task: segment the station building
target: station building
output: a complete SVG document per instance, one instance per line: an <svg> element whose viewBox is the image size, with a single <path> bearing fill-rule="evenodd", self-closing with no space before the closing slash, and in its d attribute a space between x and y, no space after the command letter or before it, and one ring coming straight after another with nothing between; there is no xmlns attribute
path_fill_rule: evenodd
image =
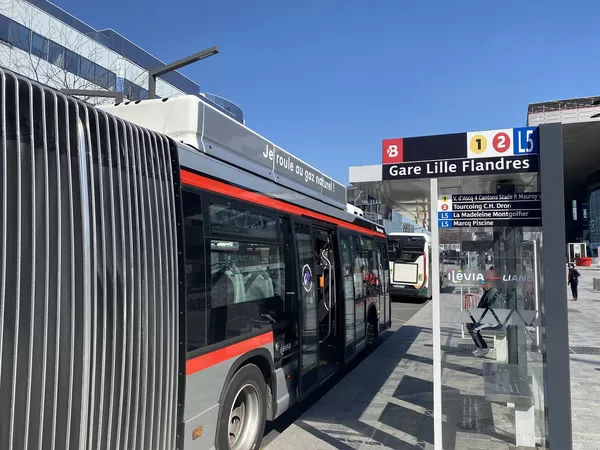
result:
<svg viewBox="0 0 600 450"><path fill-rule="evenodd" d="M127 100L142 100L148 98L148 71L166 64L112 29L95 29L47 0L0 0L0 65L29 78L56 89L105 90L121 92ZM229 115L240 123L244 123L243 111L234 103L215 94L201 92L198 84L176 70L159 77L156 83L156 94L160 97L171 97L184 94L195 95ZM93 97L83 99L93 104L110 103L112 99Z"/></svg>
<svg viewBox="0 0 600 450"><path fill-rule="evenodd" d="M600 97L585 97L530 104L528 108L527 125L532 126L550 123L562 123L564 154L565 210L567 242L582 242L587 244L589 256L597 257L600 242Z"/></svg>

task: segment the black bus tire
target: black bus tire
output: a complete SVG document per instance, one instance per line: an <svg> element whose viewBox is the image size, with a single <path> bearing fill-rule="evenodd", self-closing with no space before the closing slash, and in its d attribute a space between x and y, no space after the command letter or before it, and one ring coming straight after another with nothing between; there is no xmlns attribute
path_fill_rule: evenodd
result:
<svg viewBox="0 0 600 450"><path fill-rule="evenodd" d="M237 450L255 450L259 448L264 432L267 410L267 403L266 384L262 373L255 364L247 364L238 370L225 388L226 392L219 413L215 446L217 450L228 450L233 448ZM239 409L240 402L244 402L245 408L244 418L240 418ZM237 437L233 447L230 444L230 433Z"/></svg>

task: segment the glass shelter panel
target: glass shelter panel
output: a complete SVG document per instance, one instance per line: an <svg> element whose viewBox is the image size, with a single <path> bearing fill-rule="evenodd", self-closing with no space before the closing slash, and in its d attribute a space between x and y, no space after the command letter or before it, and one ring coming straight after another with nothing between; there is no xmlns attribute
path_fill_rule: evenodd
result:
<svg viewBox="0 0 600 450"><path fill-rule="evenodd" d="M544 383L545 375L545 351L540 316L540 286L542 235L538 220L511 220L484 221L486 226L439 228L441 272L443 276L440 287L441 323L442 414L447 418L443 423L443 449L477 448L494 449L525 448L547 448ZM495 190L486 192L469 191L467 182L462 188L467 210L475 217L492 208L503 208L500 202L478 201L477 195L507 195L514 200L503 204L511 211L529 211L526 216L540 218L539 203L518 199L520 194L535 190L515 183L509 183L502 192L496 183L489 183ZM458 195L448 195L440 188L440 203L444 195L453 202L452 207L456 217ZM473 226L483 221L473 221Z"/></svg>

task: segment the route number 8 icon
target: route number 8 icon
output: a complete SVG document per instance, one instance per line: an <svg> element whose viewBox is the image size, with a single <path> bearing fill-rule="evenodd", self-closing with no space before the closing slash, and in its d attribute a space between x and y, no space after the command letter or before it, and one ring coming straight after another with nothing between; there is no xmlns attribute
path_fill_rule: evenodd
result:
<svg viewBox="0 0 600 450"><path fill-rule="evenodd" d="M387 153L388 157L393 158L394 158L398 156L398 146L394 144L390 144L387 149Z"/></svg>

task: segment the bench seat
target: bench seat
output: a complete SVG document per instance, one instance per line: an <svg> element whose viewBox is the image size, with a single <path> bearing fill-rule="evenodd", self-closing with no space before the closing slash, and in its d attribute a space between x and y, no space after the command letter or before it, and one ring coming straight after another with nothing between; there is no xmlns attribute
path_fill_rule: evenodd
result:
<svg viewBox="0 0 600 450"><path fill-rule="evenodd" d="M485 362L482 367L484 382L484 389L485 399L491 402L511 404L515 407L515 423L516 445L520 446L531 447L535 447L535 417L534 398L529 381L529 376L519 366L507 364L493 363Z"/></svg>

